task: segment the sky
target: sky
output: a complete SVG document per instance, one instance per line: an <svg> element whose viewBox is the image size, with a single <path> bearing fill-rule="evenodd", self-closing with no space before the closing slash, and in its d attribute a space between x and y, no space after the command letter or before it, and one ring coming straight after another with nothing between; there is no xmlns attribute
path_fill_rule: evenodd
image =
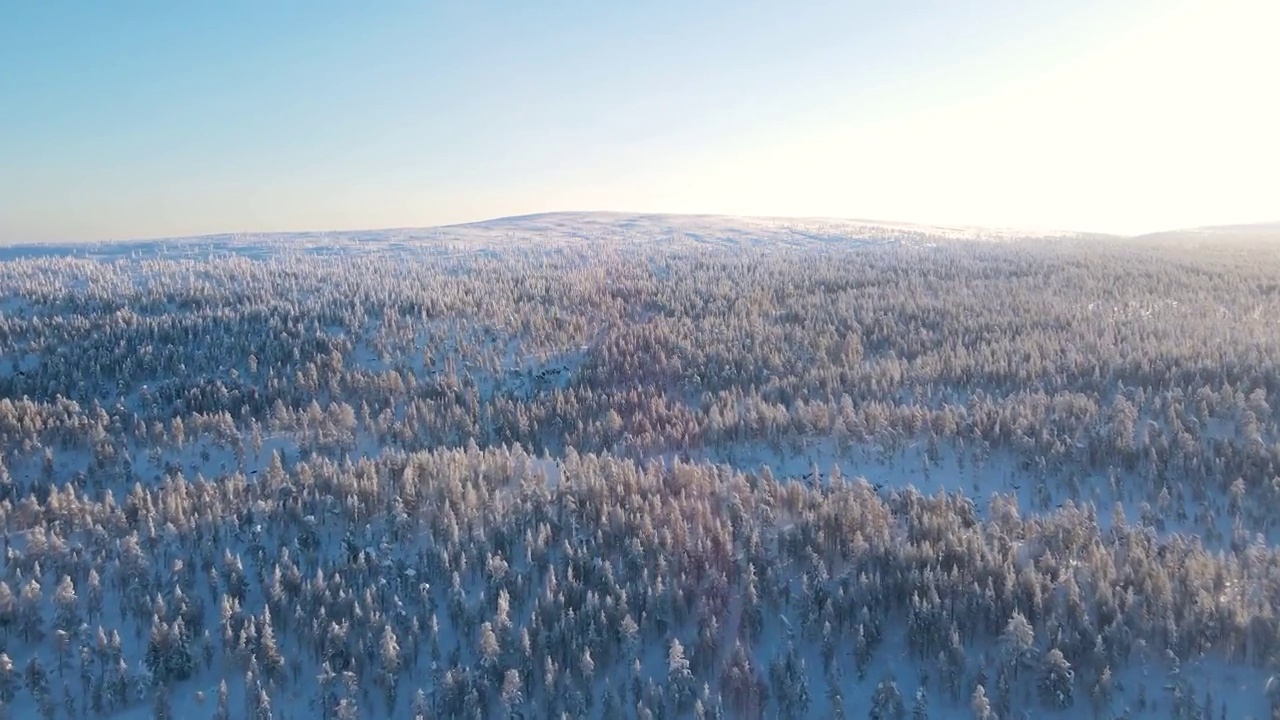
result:
<svg viewBox="0 0 1280 720"><path fill-rule="evenodd" d="M1279 4L1273 0L795 0L776 2L701 0L489 2L234 0L210 2L0 2L0 243L120 239L234 232L430 226L537 212L597 210L850 218L943 224L1136 233L1184 227L1280 220Z"/></svg>

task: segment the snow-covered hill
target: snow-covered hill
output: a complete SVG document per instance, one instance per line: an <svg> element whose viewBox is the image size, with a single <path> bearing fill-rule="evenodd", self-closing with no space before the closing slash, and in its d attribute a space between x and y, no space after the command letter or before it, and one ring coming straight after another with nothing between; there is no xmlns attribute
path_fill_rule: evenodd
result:
<svg viewBox="0 0 1280 720"><path fill-rule="evenodd" d="M799 247L820 244L900 243L917 246L956 240L1005 241L1030 238L1070 238L1085 235L1067 232L1038 232L1009 229L928 226L914 224L818 218L780 218L600 212L562 212L502 218L466 224L435 227L370 230L257 233L226 233L201 236L89 243L21 244L0 248L0 258L73 254L96 258L195 257L233 253L255 256L283 251L322 254L336 252L405 252L440 254L463 251L496 251L518 249L561 249L592 245L730 245Z"/></svg>
<svg viewBox="0 0 1280 720"><path fill-rule="evenodd" d="M1280 222L1200 227L1157 232L1140 236L1134 239L1141 241L1174 244L1202 245L1218 243L1267 243L1280 242Z"/></svg>

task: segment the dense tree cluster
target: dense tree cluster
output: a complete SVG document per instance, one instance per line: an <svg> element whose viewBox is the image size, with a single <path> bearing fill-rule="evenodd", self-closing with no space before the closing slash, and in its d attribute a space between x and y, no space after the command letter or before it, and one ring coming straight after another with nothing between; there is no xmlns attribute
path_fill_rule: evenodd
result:
<svg viewBox="0 0 1280 720"><path fill-rule="evenodd" d="M616 242L445 254L412 249L324 254L288 250L196 257L36 255L0 262L0 518L6 531L0 582L0 717L96 717L147 707L154 716L241 717L822 717L925 718L944 707L988 719L1044 713L1219 718L1233 701L1280 715L1280 693L1255 681L1247 698L1215 678L1214 667L1265 680L1280 662L1280 555L1272 543L1280 501L1280 372L1280 251L1234 243L1211 249L1089 239L856 243L818 235L798 245ZM936 493L886 481L907 466L939 484Z"/></svg>

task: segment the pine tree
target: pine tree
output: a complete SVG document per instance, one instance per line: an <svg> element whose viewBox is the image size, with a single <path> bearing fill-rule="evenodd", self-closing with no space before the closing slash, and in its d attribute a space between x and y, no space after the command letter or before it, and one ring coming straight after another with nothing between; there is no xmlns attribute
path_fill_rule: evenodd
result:
<svg viewBox="0 0 1280 720"><path fill-rule="evenodd" d="M336 703L336 691L338 676L332 671L329 661L321 661L320 670L317 675L318 692L319 696L318 700L322 710L322 717L328 718Z"/></svg>
<svg viewBox="0 0 1280 720"><path fill-rule="evenodd" d="M33 655L27 663L24 673L24 681L29 692L38 699L48 695L50 691L48 683L48 674L40 660L38 655Z"/></svg>
<svg viewBox="0 0 1280 720"><path fill-rule="evenodd" d="M42 605L43 601L41 585L34 579L30 579L23 585L17 603L17 624L24 641L33 642L41 640L44 636L42 614Z"/></svg>
<svg viewBox="0 0 1280 720"><path fill-rule="evenodd" d="M122 707L128 702L129 688L132 678L127 665L123 657L117 656L114 665L108 668L105 691L107 701L112 708Z"/></svg>
<svg viewBox="0 0 1280 720"><path fill-rule="evenodd" d="M773 692L784 717L805 717L811 700L804 660L800 658L794 644L788 642L784 651L772 661L769 670L769 677Z"/></svg>
<svg viewBox="0 0 1280 720"><path fill-rule="evenodd" d="M250 655L249 664L244 677L244 686L245 690L243 698L244 704L244 717L252 718L257 711L258 692L263 686L261 679L261 670L255 656Z"/></svg>
<svg viewBox="0 0 1280 720"><path fill-rule="evenodd" d="M419 688L415 692L411 705L412 720L427 720L430 713L430 705L427 696L423 689Z"/></svg>
<svg viewBox="0 0 1280 720"><path fill-rule="evenodd" d="M194 669L194 659L192 655L190 638L183 621L180 617L169 627L164 665L166 677L171 680L181 681L190 677Z"/></svg>
<svg viewBox="0 0 1280 720"><path fill-rule="evenodd" d="M854 657L857 676L860 681L865 679L872 657L872 650L870 642L867 636L865 625L860 623L855 627L854 648Z"/></svg>
<svg viewBox="0 0 1280 720"><path fill-rule="evenodd" d="M509 617L510 607L510 596L505 588L499 588L495 613L495 618L493 622L496 632L500 634L503 638L508 638L513 624Z"/></svg>
<svg viewBox="0 0 1280 720"><path fill-rule="evenodd" d="M519 671L513 668L507 670L504 675L501 690L501 701L504 707L509 712L523 703L523 697L521 691L522 684Z"/></svg>
<svg viewBox="0 0 1280 720"><path fill-rule="evenodd" d="M1059 649L1053 647L1046 655L1042 666L1038 687L1039 696L1046 706L1056 709L1065 709L1071 707L1074 701L1073 687L1074 679L1074 672Z"/></svg>
<svg viewBox="0 0 1280 720"><path fill-rule="evenodd" d="M482 664L486 667L491 668L496 666L501 650L498 639L492 628L492 624L486 621L482 625L480 631L479 653Z"/></svg>
<svg viewBox="0 0 1280 720"><path fill-rule="evenodd" d="M261 628L259 632L258 651L259 663L266 677L273 681L277 681L281 678L285 664L285 659L275 638L269 608L264 608L262 618L260 622Z"/></svg>
<svg viewBox="0 0 1280 720"><path fill-rule="evenodd" d="M619 626L619 640L623 648L624 656L629 657L634 657L638 651L639 641L639 627L629 612L623 618Z"/></svg>
<svg viewBox="0 0 1280 720"><path fill-rule="evenodd" d="M68 665L71 644L68 632L62 629L55 629L53 641L55 652L56 668L60 678L64 675Z"/></svg>
<svg viewBox="0 0 1280 720"><path fill-rule="evenodd" d="M399 641L390 624L385 624L383 630L379 645L380 665L385 674L392 675L399 673L402 663L402 656Z"/></svg>
<svg viewBox="0 0 1280 720"><path fill-rule="evenodd" d="M928 720L928 696L925 688L922 686L916 690L912 711L912 720Z"/></svg>
<svg viewBox="0 0 1280 720"><path fill-rule="evenodd" d="M980 683L976 687L970 702L970 706L975 720L995 720L984 688Z"/></svg>
<svg viewBox="0 0 1280 720"><path fill-rule="evenodd" d="M743 601L741 619L748 638L758 638L763 627L763 611L759 596L758 584L754 565L749 564L747 569L746 584L743 594Z"/></svg>
<svg viewBox="0 0 1280 720"><path fill-rule="evenodd" d="M380 674L381 683L385 690L388 706L393 708L396 702L397 684L402 661L401 656L401 650L397 639L390 624L385 624L379 644Z"/></svg>
<svg viewBox="0 0 1280 720"><path fill-rule="evenodd" d="M144 664L148 672L159 682L163 684L167 679L166 663L170 637L167 625L160 619L159 615L153 615L144 658Z"/></svg>
<svg viewBox="0 0 1280 720"><path fill-rule="evenodd" d="M677 707L683 707L692 697L694 679L692 675L689 662L685 657L683 645L674 637L669 646L668 659L668 683L674 694Z"/></svg>
<svg viewBox="0 0 1280 720"><path fill-rule="evenodd" d="M259 687L253 711L252 720L272 720L273 716L272 703L266 687Z"/></svg>
<svg viewBox="0 0 1280 720"><path fill-rule="evenodd" d="M1011 713L1013 699L1012 670L1006 665L1002 665L997 672L997 690L994 700L993 710L997 717L1008 717Z"/></svg>
<svg viewBox="0 0 1280 720"><path fill-rule="evenodd" d="M877 685L872 697L872 705L869 711L869 720L901 720L905 715L905 709L903 699L896 683L892 678L886 678Z"/></svg>
<svg viewBox="0 0 1280 720"><path fill-rule="evenodd" d="M7 582L0 580L0 628L8 628L16 622L18 616L17 609L17 599Z"/></svg>
<svg viewBox="0 0 1280 720"><path fill-rule="evenodd" d="M229 689L225 679L220 681L217 691L217 697L213 720L231 720L229 708Z"/></svg>
<svg viewBox="0 0 1280 720"><path fill-rule="evenodd" d="M1095 712L1101 713L1110 706L1113 690L1113 678L1110 666L1105 666L1093 688L1091 696Z"/></svg>
<svg viewBox="0 0 1280 720"><path fill-rule="evenodd" d="M55 610L54 619L54 627L68 633L73 633L79 628L82 622L78 606L77 598L74 586L69 576L64 575L55 589L53 601Z"/></svg>
<svg viewBox="0 0 1280 720"><path fill-rule="evenodd" d="M1015 611L1008 622L999 639L1002 657L1007 667L1011 668L1013 672L1013 679L1017 679L1019 669L1031 659L1034 645L1034 631L1030 624L1020 612Z"/></svg>
<svg viewBox="0 0 1280 720"><path fill-rule="evenodd" d="M19 686L19 682L14 663L7 654L0 652L0 703L11 704L13 701Z"/></svg>
<svg viewBox="0 0 1280 720"><path fill-rule="evenodd" d="M602 720L624 720L626 717L622 698L614 691L612 687L606 686L602 699L602 707L601 714Z"/></svg>
<svg viewBox="0 0 1280 720"><path fill-rule="evenodd" d="M829 671L835 655L835 640L832 627L830 622L826 621L823 625L821 637L821 656L824 672Z"/></svg>

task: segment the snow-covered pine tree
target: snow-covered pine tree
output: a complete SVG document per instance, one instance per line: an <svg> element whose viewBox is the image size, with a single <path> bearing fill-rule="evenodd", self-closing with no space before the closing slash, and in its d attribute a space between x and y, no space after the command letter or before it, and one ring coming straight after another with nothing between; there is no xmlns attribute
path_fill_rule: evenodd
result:
<svg viewBox="0 0 1280 720"><path fill-rule="evenodd" d="M748 639L758 638L763 626L763 610L759 595L758 582L754 565L748 564L746 578L746 586L743 592L743 600L741 616L741 623Z"/></svg>
<svg viewBox="0 0 1280 720"><path fill-rule="evenodd" d="M125 660L120 656L116 656L114 663L108 667L104 681L104 692L106 702L109 708L114 709L124 707L129 703L130 697L129 689L132 675Z"/></svg>
<svg viewBox="0 0 1280 720"><path fill-rule="evenodd" d="M272 707L272 702L266 687L259 687L257 693L256 699L253 707L252 720L272 720L274 715Z"/></svg>
<svg viewBox="0 0 1280 720"><path fill-rule="evenodd" d="M826 621L823 625L821 633L821 648L820 653L824 672L829 671L835 655L835 639L832 626L830 622Z"/></svg>
<svg viewBox="0 0 1280 720"><path fill-rule="evenodd" d="M20 683L15 669L15 665L11 658L5 653L0 652L0 703L11 704L15 697Z"/></svg>
<svg viewBox="0 0 1280 720"><path fill-rule="evenodd" d="M639 648L639 626L632 617L630 613L624 616L619 625L619 641L622 646L624 657L635 657Z"/></svg>
<svg viewBox="0 0 1280 720"><path fill-rule="evenodd" d="M281 679L286 661L275 638L272 620L269 607L264 607L262 616L259 623L260 627L258 634L258 656L259 664L265 676L270 680L274 682Z"/></svg>
<svg viewBox="0 0 1280 720"><path fill-rule="evenodd" d="M783 717L805 717L811 700L807 680L804 660L800 658L794 644L788 642L785 650L771 662L769 670L770 685Z"/></svg>
<svg viewBox="0 0 1280 720"><path fill-rule="evenodd" d="M496 666L501 650L498 639L493 630L491 623L487 621L481 625L478 651L483 667L492 668Z"/></svg>
<svg viewBox="0 0 1280 720"><path fill-rule="evenodd" d="M171 639L168 627L158 614L153 614L145 652L143 662L147 670L158 683L162 684L166 683L168 678L167 665L169 648L168 646Z"/></svg>
<svg viewBox="0 0 1280 720"><path fill-rule="evenodd" d="M430 715L431 707L427 696L425 692L422 688L418 688L415 692L411 702L410 711L412 716L412 720L427 720Z"/></svg>
<svg viewBox="0 0 1280 720"><path fill-rule="evenodd" d="M231 720L231 716L229 708L229 689L226 680L222 679L219 684L217 690L216 704L213 716L213 720Z"/></svg>
<svg viewBox="0 0 1280 720"><path fill-rule="evenodd" d="M595 674L596 666L595 662L589 647L584 647L580 663L580 667L584 680L589 684L593 679Z"/></svg>
<svg viewBox="0 0 1280 720"><path fill-rule="evenodd" d="M390 624L385 624L379 643L380 683L385 691L388 708L394 708L396 702L397 688L402 661L401 649L397 638Z"/></svg>
<svg viewBox="0 0 1280 720"><path fill-rule="evenodd" d="M50 692L48 675L38 655L33 655L28 662L24 671L24 683L29 692L37 699L47 696Z"/></svg>
<svg viewBox="0 0 1280 720"><path fill-rule="evenodd" d="M43 600L41 585L32 577L22 587L17 601L16 612L18 629L24 641L30 642L37 641L43 638L42 604Z"/></svg>
<svg viewBox="0 0 1280 720"><path fill-rule="evenodd" d="M1091 699L1095 712L1101 713L1110 706L1114 689L1114 682L1110 666L1105 666L1099 676L1091 692Z"/></svg>
<svg viewBox="0 0 1280 720"><path fill-rule="evenodd" d="M1002 664L997 671L996 688L993 705L993 710L997 717L1007 717L1011 712L1013 701L1013 694L1012 669L1008 666Z"/></svg>
<svg viewBox="0 0 1280 720"><path fill-rule="evenodd" d="M928 696L926 687L922 686L917 688L914 699L911 716L912 720L929 720L928 705Z"/></svg>
<svg viewBox="0 0 1280 720"><path fill-rule="evenodd" d="M1034 649L1034 630L1025 617L1019 612L1015 610L999 638L1002 661L1013 671L1013 680L1017 679L1019 670L1031 660Z"/></svg>
<svg viewBox="0 0 1280 720"><path fill-rule="evenodd" d="M1046 653L1041 669L1039 680L1037 685L1038 693L1043 703L1048 707L1056 709L1065 709L1071 707L1074 701L1074 672L1060 650L1053 648Z"/></svg>
<svg viewBox="0 0 1280 720"><path fill-rule="evenodd" d="M864 624L860 623L856 627L854 633L854 659L857 676L860 681L865 679L872 657L872 647Z"/></svg>
<svg viewBox="0 0 1280 720"><path fill-rule="evenodd" d="M167 679L171 681L180 681L189 678L194 670L195 662L191 650L191 639L183 621L180 617L169 627L164 666Z"/></svg>
<svg viewBox="0 0 1280 720"><path fill-rule="evenodd" d="M970 702L970 707L973 714L974 720L994 720L994 716L984 687L980 684L976 686Z"/></svg>
<svg viewBox="0 0 1280 720"><path fill-rule="evenodd" d="M64 675L69 663L71 651L71 639L69 633L65 630L60 628L54 630L53 639L55 654L56 669L60 678Z"/></svg>
<svg viewBox="0 0 1280 720"><path fill-rule="evenodd" d="M80 626L82 621L75 589L70 576L65 575L55 588L53 600L54 608L54 627L68 633L74 633Z"/></svg>
<svg viewBox="0 0 1280 720"><path fill-rule="evenodd" d="M896 682L892 677L888 677L878 683L871 698L871 707L868 715L871 720L901 720L905 715L905 709L904 702Z"/></svg>
<svg viewBox="0 0 1280 720"><path fill-rule="evenodd" d="M523 695L521 691L522 683L519 671L511 667L504 674L500 694L502 704L509 714L524 702Z"/></svg>
<svg viewBox="0 0 1280 720"><path fill-rule="evenodd" d="M678 638L673 638L669 646L668 655L668 683L677 708L683 708L693 696L694 686L694 678L691 672L690 664L685 656L684 649Z"/></svg>
<svg viewBox="0 0 1280 720"><path fill-rule="evenodd" d="M8 583L0 579L0 629L4 630L6 636L8 635L9 629L16 622L17 616L17 599Z"/></svg>

